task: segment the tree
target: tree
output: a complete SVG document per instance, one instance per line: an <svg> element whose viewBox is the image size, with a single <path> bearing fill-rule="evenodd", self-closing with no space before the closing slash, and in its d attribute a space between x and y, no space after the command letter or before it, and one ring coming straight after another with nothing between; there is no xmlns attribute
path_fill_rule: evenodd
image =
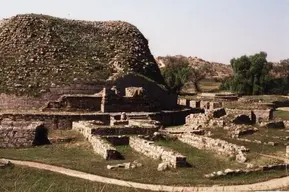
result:
<svg viewBox="0 0 289 192"><path fill-rule="evenodd" d="M272 78L268 84L267 89L268 87L268 91L266 91L270 94L288 94L289 90L289 59L284 59L286 60L281 60L279 64L275 65L273 69L273 76L275 77L274 79Z"/></svg>
<svg viewBox="0 0 289 192"><path fill-rule="evenodd" d="M198 69L195 69L191 67L187 58L183 57L177 57L167 56L166 59L166 67L162 69L162 74L167 84L172 91L176 93L180 93L181 89L183 88L186 83L192 82L196 91L200 91L199 81L200 82L203 78L204 80L207 68L208 67L202 67Z"/></svg>
<svg viewBox="0 0 289 192"><path fill-rule="evenodd" d="M241 94L251 95L255 95L264 94L266 91L267 87L266 87L270 79L269 73L272 68L272 64L266 61L267 55L264 51L256 54L249 56L244 55L239 58L233 58L230 63L233 69L234 77L227 82L222 87L229 87L231 91Z"/></svg>
<svg viewBox="0 0 289 192"><path fill-rule="evenodd" d="M285 78L289 79L289 59L284 59L286 60L282 60L281 59L280 64L279 64L274 67L274 72L280 76L278 77Z"/></svg>

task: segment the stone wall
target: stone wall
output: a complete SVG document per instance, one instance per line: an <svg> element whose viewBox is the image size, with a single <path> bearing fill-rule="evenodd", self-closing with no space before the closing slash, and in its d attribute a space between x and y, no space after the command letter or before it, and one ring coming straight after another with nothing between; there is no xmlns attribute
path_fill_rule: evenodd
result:
<svg viewBox="0 0 289 192"><path fill-rule="evenodd" d="M252 123L260 123L266 121L272 120L273 118L273 110L271 109L266 109L262 110L258 109L250 110L230 109L226 109L227 114L232 115L236 115L234 116L241 115L245 115L249 117L251 119Z"/></svg>
<svg viewBox="0 0 289 192"><path fill-rule="evenodd" d="M129 143L132 148L138 152L144 154L144 155L154 159L163 161L163 162L168 164L168 166L173 168L182 167L187 165L186 158L186 157L176 152L154 144L154 142L150 141L134 136L129 138L130 139Z"/></svg>
<svg viewBox="0 0 289 192"><path fill-rule="evenodd" d="M24 113L4 113L0 114L0 119L9 119L17 121L42 121L44 125L45 128L50 129L72 129L72 123L73 121L94 120L98 120L104 122L104 124L109 124L110 120L110 115L108 114L96 114L92 113L88 114L70 113L54 113L54 114L42 112L35 113L31 112L32 113L26 113L22 112Z"/></svg>
<svg viewBox="0 0 289 192"><path fill-rule="evenodd" d="M93 122L89 121L81 121L77 122L73 122L73 126L78 125L76 126L80 126L80 125L84 127L90 128L90 132L87 134L100 135L153 135L154 132L158 132L158 131L160 127L159 125L149 124L139 124L139 126L133 125L127 125L121 126L123 125L116 126L104 125L94 124Z"/></svg>
<svg viewBox="0 0 289 192"><path fill-rule="evenodd" d="M178 136L178 139L182 142L190 145L199 149L203 149L212 151L218 153L216 154L224 155L232 157L235 157L238 162L244 162L246 161L246 157L244 152L249 151L243 146L239 146L228 142L224 140L216 139L204 136L197 135L191 134L183 134Z"/></svg>
<svg viewBox="0 0 289 192"><path fill-rule="evenodd" d="M177 104L177 95L173 93L170 93L164 86L157 84L153 81L143 76L138 75L134 74L129 74L115 80L113 83L117 88L121 96L125 96L125 88L128 87L141 87L146 91L147 95L147 99L152 102L158 104L161 109L172 109L176 108ZM133 106L132 105L132 110L133 108L137 106Z"/></svg>
<svg viewBox="0 0 289 192"><path fill-rule="evenodd" d="M103 86L104 85L98 84L92 84L94 85L86 84L73 84L69 86L59 87L54 87L50 88L49 92L37 97L27 96L18 96L11 94L7 94L1 93L0 96L0 109L11 109L18 110L24 109L22 110L31 109L39 109L45 106L47 102L57 100L61 95L66 94L93 94L98 92L102 90Z"/></svg>
<svg viewBox="0 0 289 192"><path fill-rule="evenodd" d="M167 126L177 125L181 125L185 124L185 117L192 113L198 113L203 112L202 110L198 109L185 109L183 110L167 111L163 111L161 112L148 114L150 119L156 120L160 122L161 122L162 125Z"/></svg>
<svg viewBox="0 0 289 192"><path fill-rule="evenodd" d="M36 129L41 127L43 125L42 122L24 122L26 121L16 122L11 121L3 123L0 126L0 148L29 147L33 146L36 134Z"/></svg>
<svg viewBox="0 0 289 192"><path fill-rule="evenodd" d="M265 121L269 121L273 119L273 110L271 109L260 110L254 109L253 112L255 116L256 122L259 123Z"/></svg>
<svg viewBox="0 0 289 192"><path fill-rule="evenodd" d="M93 135L93 131L92 128L89 127L84 125L83 123L73 122L73 130L75 130L83 134L83 135L91 144L93 148L94 152L100 155L105 159L107 160L112 159L118 159L122 156L120 154L116 149L116 148L112 146L109 142L99 136L95 135Z"/></svg>
<svg viewBox="0 0 289 192"><path fill-rule="evenodd" d="M223 177L230 175L238 175L254 173L266 171L271 170L287 170L289 166L289 164L288 164L282 163L284 164L274 164L262 166L256 168L248 169L240 170L242 169L237 169L233 170L231 169L227 169L223 171L219 171L208 174L205 174L204 177L211 179L215 179Z"/></svg>
<svg viewBox="0 0 289 192"><path fill-rule="evenodd" d="M43 111L100 111L101 109L101 103L102 97L91 95L63 95L56 101L51 101L46 104L42 110Z"/></svg>

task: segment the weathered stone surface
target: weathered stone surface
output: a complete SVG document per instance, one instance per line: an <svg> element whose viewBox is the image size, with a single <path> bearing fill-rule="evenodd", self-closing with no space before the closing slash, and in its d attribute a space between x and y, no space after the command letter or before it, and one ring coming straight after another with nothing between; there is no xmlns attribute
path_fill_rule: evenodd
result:
<svg viewBox="0 0 289 192"><path fill-rule="evenodd" d="M6 121L2 121L0 127L0 148L29 147L33 146L35 144L35 140L37 135L37 130L43 127L43 123L41 122L20 121L14 121L8 120ZM46 134L46 138L47 140L47 136Z"/></svg>
<svg viewBox="0 0 289 192"><path fill-rule="evenodd" d="M126 22L117 21L97 22L71 20L58 18L45 15L29 14L24 14L12 17L8 19L1 25L0 36L0 61L2 70L0 71L1 87L5 87L8 93L33 94L47 91L52 85L54 86L73 83L74 81L93 82L106 80L109 77L125 72L132 71L144 75L157 82L165 83L159 69L148 47L148 41L136 27ZM13 67L13 73L10 72Z"/></svg>
<svg viewBox="0 0 289 192"><path fill-rule="evenodd" d="M258 128L250 126L241 125L237 125L235 126L236 128L232 130L230 134L232 135L232 138L237 138L241 136L252 134L258 131Z"/></svg>
<svg viewBox="0 0 289 192"><path fill-rule="evenodd" d="M107 160L112 159L117 159L121 158L121 156L119 152L117 151L115 147L114 147L104 139L103 139L99 136L91 134L93 133L92 129L84 124L75 122L74 124L73 122L73 130L75 130L83 134L83 135L91 144L93 148L94 152L100 155L105 159Z"/></svg>
<svg viewBox="0 0 289 192"><path fill-rule="evenodd" d="M184 106L189 106L189 100L188 100L184 98L179 98L178 100L178 104Z"/></svg>
<svg viewBox="0 0 289 192"><path fill-rule="evenodd" d="M262 126L268 128L280 129L284 129L285 127L285 125L283 121L273 121L269 122L264 122L260 124Z"/></svg>
<svg viewBox="0 0 289 192"><path fill-rule="evenodd" d="M169 167L168 163L164 162L163 162L159 164L158 165L157 170L160 171L164 171L168 169Z"/></svg>
<svg viewBox="0 0 289 192"><path fill-rule="evenodd" d="M219 108L223 108L221 107L223 106L221 102L210 102L210 104L208 105L210 105L209 109L211 110Z"/></svg>
<svg viewBox="0 0 289 192"><path fill-rule="evenodd" d="M136 161L134 161L132 162L124 163L112 165L107 165L107 169L111 170L114 169L119 168L130 169L134 169L142 166L142 164Z"/></svg>
<svg viewBox="0 0 289 192"><path fill-rule="evenodd" d="M130 143L129 143L132 148L138 152L144 154L144 155L157 160L162 160L162 162L166 163L168 166L173 168L182 167L187 165L186 158L186 157L172 150L154 144L154 142L146 140L136 136L132 136L134 137L130 137Z"/></svg>
<svg viewBox="0 0 289 192"><path fill-rule="evenodd" d="M158 121L150 120L129 120L128 125L112 125L114 126L108 125L104 125L94 124L93 121L85 121L73 122L73 126L80 126L80 127L84 126L90 128L91 134L98 135L152 135L153 133L158 131L161 126ZM124 122L122 121L120 120L120 122Z"/></svg>
<svg viewBox="0 0 289 192"><path fill-rule="evenodd" d="M184 143L188 144L199 149L203 149L213 151L217 153L218 154L225 155L231 157L236 157L237 162L238 161L244 161L245 154L242 153L244 153L248 151L248 149L243 146L239 146L228 142L223 140L211 138L209 137L191 134L183 134L178 136L178 139ZM239 154L243 154L243 156L240 156Z"/></svg>
<svg viewBox="0 0 289 192"><path fill-rule="evenodd" d="M251 167L247 169L242 170L240 169L231 170L233 169L227 169L224 171L219 171L204 175L205 178L214 179L222 177L229 175L239 175L244 174L261 172L271 170L285 170L287 169L289 165L287 164L271 164L273 165L268 165L262 166L255 168Z"/></svg>
<svg viewBox="0 0 289 192"><path fill-rule="evenodd" d="M286 157L289 157L289 146L286 146L286 154L285 152Z"/></svg>
<svg viewBox="0 0 289 192"><path fill-rule="evenodd" d="M200 101L191 100L189 103L189 106L192 108L200 108Z"/></svg>

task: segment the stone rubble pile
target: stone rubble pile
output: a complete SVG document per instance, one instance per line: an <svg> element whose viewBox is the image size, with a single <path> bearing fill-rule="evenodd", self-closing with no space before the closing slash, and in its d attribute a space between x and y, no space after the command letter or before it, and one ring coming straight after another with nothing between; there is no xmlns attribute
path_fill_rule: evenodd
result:
<svg viewBox="0 0 289 192"><path fill-rule="evenodd" d="M137 161L133 161L133 162L124 163L112 165L107 165L107 169L111 170L114 169L119 168L130 169L134 169L140 167L144 166L143 165Z"/></svg>
<svg viewBox="0 0 289 192"><path fill-rule="evenodd" d="M269 170L286 170L289 168L289 164L284 164L284 163L282 164L275 164L262 166L257 168L247 169L243 170L239 169L231 170L233 169L227 169L223 171L219 171L204 175L205 178L214 179L230 175L236 175L247 174L255 172L261 172Z"/></svg>
<svg viewBox="0 0 289 192"><path fill-rule="evenodd" d="M192 127L193 128L199 128L216 127L223 127L225 126L225 122L221 117L225 116L226 114L226 113L225 109L221 108L216 108L218 109L205 110L205 113L195 114L191 114L186 117L186 125L188 125Z"/></svg>
<svg viewBox="0 0 289 192"><path fill-rule="evenodd" d="M199 149L203 149L212 151L218 153L216 154L225 155L231 157L235 157L236 161L242 163L246 161L247 160L246 156L246 152L250 151L246 147L233 144L228 142L224 140L211 138L209 137L191 134L183 134L178 136L178 139L182 142L190 145Z"/></svg>
<svg viewBox="0 0 289 192"><path fill-rule="evenodd" d="M0 25L0 61L1 65L0 76L0 85L5 93L32 94L40 94L44 92L48 92L51 86L59 86L72 84L77 81L82 82L94 82L103 81L122 72L132 71L146 76L159 83L163 83L163 78L157 65L149 49L147 40L139 30L134 26L126 22L118 21L96 22L63 19L45 15L31 14L22 14L7 19Z"/></svg>
<svg viewBox="0 0 289 192"><path fill-rule="evenodd" d="M235 127L237 127L231 131L230 131L229 135L230 134L232 138L239 138L240 136L249 135L254 133L258 131L259 129L255 127L252 127L236 125Z"/></svg>
<svg viewBox="0 0 289 192"><path fill-rule="evenodd" d="M149 141L136 136L132 136L134 137L130 137L130 140L129 145L136 151L148 157L152 158L156 160L160 160L165 164L159 165L159 167L163 165L166 166L173 168L182 167L187 165L186 158L186 157L177 152L168 149L161 146L155 145L153 141Z"/></svg>

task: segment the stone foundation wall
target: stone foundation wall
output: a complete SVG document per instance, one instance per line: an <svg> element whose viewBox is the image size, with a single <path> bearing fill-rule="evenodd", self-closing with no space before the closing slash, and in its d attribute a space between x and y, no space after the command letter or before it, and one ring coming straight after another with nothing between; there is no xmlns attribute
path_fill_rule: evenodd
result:
<svg viewBox="0 0 289 192"><path fill-rule="evenodd" d="M186 166L186 157L178 153L160 146L155 145L154 142L150 141L134 136L135 137L130 137L130 139L129 143L132 148L138 152L144 154L144 155L157 160L161 160L166 163L167 163L169 167L175 168L179 167Z"/></svg>
<svg viewBox="0 0 289 192"><path fill-rule="evenodd" d="M190 145L196 148L208 150L216 152L217 154L224 155L232 157L235 157L238 162L242 162L241 161L242 158L244 162L246 159L244 152L249 151L243 146L239 146L228 142L223 140L211 138L209 137L191 134L183 134L178 136L178 139L182 142Z"/></svg>
<svg viewBox="0 0 289 192"><path fill-rule="evenodd" d="M250 110L230 109L226 109L227 114L232 115L236 115L234 116L241 115L245 115L249 117L251 119L252 123L260 123L265 121L269 121L273 119L273 110L271 109L266 109L262 110L258 109Z"/></svg>
<svg viewBox="0 0 289 192"><path fill-rule="evenodd" d="M29 147L33 146L34 138L35 140L36 130L37 128L43 125L42 122L16 122L10 121L4 123L0 125L0 148L12 148L25 147Z"/></svg>
<svg viewBox="0 0 289 192"><path fill-rule="evenodd" d="M108 142L104 139L103 139L99 136L94 135L92 134L92 130L91 128L84 125L83 123L73 122L73 130L75 130L83 134L83 135L91 144L93 148L94 152L100 155L105 159L107 160L112 159L119 159L120 157L120 153Z"/></svg>
<svg viewBox="0 0 289 192"><path fill-rule="evenodd" d="M41 121L44 123L44 127L48 129L53 129L58 130L56 129L67 130L72 129L72 123L73 121L94 120L98 120L104 122L104 124L109 124L110 120L110 115L108 114L84 114L70 113L72 114L66 113L68 114L62 113L64 114L58 113L52 114L48 113L44 113L40 112L41 113L4 113L0 114L0 119L10 119L16 121Z"/></svg>
<svg viewBox="0 0 289 192"><path fill-rule="evenodd" d="M41 110L44 111L100 111L101 109L101 103L102 97L91 95L63 95L56 101L51 101L46 104L46 106Z"/></svg>
<svg viewBox="0 0 289 192"><path fill-rule="evenodd" d="M159 128L159 126L151 125L139 125L143 127L141 127L128 125L122 126L99 125L96 125L89 121L80 121L78 122L73 122L73 127L77 125L78 126L87 127L87 130L89 127L89 133L86 134L91 135L89 134L98 135L153 135L154 132L158 132Z"/></svg>
<svg viewBox="0 0 289 192"><path fill-rule="evenodd" d="M245 170L238 169L234 170L230 169L227 169L223 171L219 171L208 174L206 174L203 176L210 179L214 179L224 177L230 175L238 175L254 173L267 171L270 170L286 170L289 168L289 164L288 164L282 163L284 164L276 164L261 166L256 168L250 169L243 169Z"/></svg>
<svg viewBox="0 0 289 192"><path fill-rule="evenodd" d="M256 110L258 109L254 110L253 111L254 115L256 116L255 119L256 117L256 122L259 123L265 121L269 121L273 119L273 111L272 109L260 110Z"/></svg>

